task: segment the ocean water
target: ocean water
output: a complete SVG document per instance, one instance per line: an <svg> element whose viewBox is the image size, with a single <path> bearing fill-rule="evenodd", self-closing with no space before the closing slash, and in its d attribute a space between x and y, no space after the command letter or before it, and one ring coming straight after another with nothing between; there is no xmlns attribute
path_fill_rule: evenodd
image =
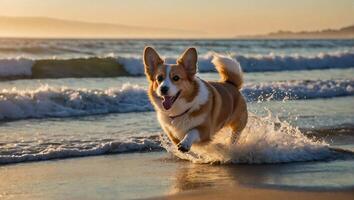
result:
<svg viewBox="0 0 354 200"><path fill-rule="evenodd" d="M108 76L116 73L114 62L123 66L124 75L138 76L143 74L144 70L141 61L141 55L144 47L148 45L153 46L159 50L167 62L174 62L183 51L189 46L193 46L198 49L199 57L199 72L211 72L215 71L213 66L210 61L214 52L228 54L237 59L241 64L245 72L286 71L308 70L312 69L351 68L354 61L353 40L92 40L35 39L0 39L0 78L23 77L39 76L44 79L48 74L52 77L61 77L63 74L63 69L72 73L77 76L84 73L85 69L82 65L78 66L72 66L80 64L71 59L79 59L87 65L92 66L91 71L100 70L94 67L101 63L105 63L111 66L110 70L101 71L101 75Z"/></svg>
<svg viewBox="0 0 354 200"><path fill-rule="evenodd" d="M349 167L354 164L354 40L92 40L30 39L0 39L0 76L4 78L0 83L0 164L7 164L64 158L121 153L148 153L154 151L169 151L177 157L196 163L271 164L316 161L338 162L342 160L348 160L346 167L354 173L354 169ZM154 46L169 62L173 62L186 47L193 46L197 47L199 54L199 76L206 80L219 80L210 61L212 52L226 53L239 60L245 72L245 84L242 91L247 100L251 118L247 127L235 146L227 146L223 141L227 140L229 130L223 130L213 143L204 148L196 147L188 154L181 154L166 140L156 119L155 114L146 94L147 82L143 74L141 59L142 49L147 45ZM83 78L31 79L34 65L41 60L48 59L53 61L92 57L105 59L113 58L129 73L123 76L104 78L97 77ZM48 62L48 68L59 67ZM16 80L5 78L17 76ZM349 181L352 188L354 183Z"/></svg>

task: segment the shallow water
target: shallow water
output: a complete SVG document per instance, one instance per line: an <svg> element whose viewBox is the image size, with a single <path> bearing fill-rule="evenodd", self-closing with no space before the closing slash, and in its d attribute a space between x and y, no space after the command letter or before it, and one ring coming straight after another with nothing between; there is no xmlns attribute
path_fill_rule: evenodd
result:
<svg viewBox="0 0 354 200"><path fill-rule="evenodd" d="M318 69L345 69L353 67L354 59L354 40L99 40L21 39L0 39L0 78L37 77L78 77L82 75L92 77L92 72L109 78L112 74L123 76L140 76L144 74L142 59L142 52L145 46L150 45L158 49L167 62L174 62L187 47L193 46L198 49L199 57L199 71L204 72L216 71L210 61L214 52L226 53L235 58L241 63L244 71L249 72L313 70ZM103 70L96 68L104 63L101 67L108 67Z"/></svg>
<svg viewBox="0 0 354 200"><path fill-rule="evenodd" d="M154 112L132 112L130 113L117 113L79 117L55 118L29 119L14 121L5 121L0 123L1 129L1 162L5 163L20 162L28 160L45 160L53 158L59 158L116 153L157 150L161 150L159 136L162 132L156 119ZM266 108L277 115L280 119L289 121L292 126L297 126L305 130L305 132L315 132L315 136L321 139L325 139L331 146L338 146L345 145L349 149L354 149L354 138L352 132L352 124L354 124L353 101L354 97L343 97L339 98L319 99L312 100L280 101L268 101L260 103L255 102L249 103L249 111L255 113L259 116L267 116L267 112ZM343 135L348 138L345 140L333 140ZM335 132L330 130L338 128ZM325 111L323 107L329 107Z"/></svg>
<svg viewBox="0 0 354 200"><path fill-rule="evenodd" d="M102 56L112 54L120 56L140 56L144 47L148 45L153 46L160 50L165 56L175 56L183 51L186 47L191 46L197 47L201 55L206 54L211 51L222 52L236 52L239 54L244 54L267 55L271 53L278 55L289 55L293 54L304 55L317 55L319 52L324 53L347 51L353 50L354 40L216 40L156 40L152 39L142 40L135 39L128 40L124 39L120 40L119 39L111 40L107 39L97 40L91 39L86 40L68 39L0 39L0 58L22 57L31 58L49 58L53 57L62 58L67 58L91 56Z"/></svg>
<svg viewBox="0 0 354 200"><path fill-rule="evenodd" d="M0 116L2 116L0 139L1 163L7 163L81 156L156 150L161 150L159 135L163 133L158 124L154 113L145 93L147 83L144 77L95 79L64 79L22 80L0 82L3 89L0 105ZM339 143L331 144L332 140L345 142L341 140L337 140L338 134L332 134L331 129L338 128L337 132L343 130L348 138L353 139L352 130L354 122L353 92L350 88L354 84L350 82L342 87L340 81L351 81L352 69L332 69L330 70L300 71L296 74L287 72L250 73L245 75L246 82L243 92L248 100L249 111L261 117L267 116L267 109L281 120L289 122L293 126L303 129L307 132L321 132L317 137L326 139L330 134L335 135L326 141L331 145L343 145L352 150L354 142ZM218 80L218 75L214 73L201 73L201 78L208 80ZM345 90L344 97L336 97L340 90ZM290 100L291 93L297 100ZM322 78L328 78L327 81L317 81ZM319 89L315 87L323 87L323 92ZM333 79L338 81L333 83Z"/></svg>

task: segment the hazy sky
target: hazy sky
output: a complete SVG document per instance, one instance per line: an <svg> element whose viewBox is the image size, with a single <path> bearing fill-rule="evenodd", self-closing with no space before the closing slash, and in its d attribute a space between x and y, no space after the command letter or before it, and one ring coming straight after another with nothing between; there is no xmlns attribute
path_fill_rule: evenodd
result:
<svg viewBox="0 0 354 200"><path fill-rule="evenodd" d="M280 29L296 31L303 30L315 30L329 28L337 28L354 23L354 0L0 0L0 15L7 16L42 16L94 22L103 22L141 26L171 28L194 30L207 32L214 35L223 36L231 36L249 34L257 34L275 31Z"/></svg>

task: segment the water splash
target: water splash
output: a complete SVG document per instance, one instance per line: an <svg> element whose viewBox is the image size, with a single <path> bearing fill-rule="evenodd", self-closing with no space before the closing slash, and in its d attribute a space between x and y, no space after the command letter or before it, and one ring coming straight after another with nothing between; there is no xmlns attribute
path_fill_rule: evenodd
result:
<svg viewBox="0 0 354 200"><path fill-rule="evenodd" d="M217 134L211 143L205 146L200 146L196 145L192 147L191 151L185 154L178 151L175 146L170 143L167 138L162 137L162 144L165 149L181 159L188 160L194 163L219 163L223 164L234 163L257 164L268 163L280 163L306 161L310 161L328 159L331 155L331 151L328 144L323 141L316 141L305 136L301 132L298 128L292 126L288 123L280 120L270 114L265 117L259 117L253 114L250 114L247 126L234 144L230 144L229 140L231 132L229 129L223 129Z"/></svg>

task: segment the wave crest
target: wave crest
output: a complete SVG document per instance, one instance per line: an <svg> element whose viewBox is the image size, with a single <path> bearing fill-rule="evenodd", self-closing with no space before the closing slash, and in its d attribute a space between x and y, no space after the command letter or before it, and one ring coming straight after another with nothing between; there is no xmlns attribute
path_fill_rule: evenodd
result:
<svg viewBox="0 0 354 200"><path fill-rule="evenodd" d="M29 118L60 117L82 116L99 114L137 112L153 111L153 107L150 103L145 89L136 85L129 84L125 84L121 87L104 90L77 89L63 88L54 88L46 85L34 90L19 90L15 88L9 90L5 90L0 91L0 120L13 120ZM242 91L248 102L249 101L280 100L291 99L304 99L327 98L354 95L354 80L331 80L323 81L320 80L316 81L296 81L276 82L256 84L246 84Z"/></svg>
<svg viewBox="0 0 354 200"><path fill-rule="evenodd" d="M55 142L47 142L38 144L36 147L31 146L26 149L25 150L23 145L18 146L17 149L11 149L10 153L5 150L0 151L0 164L6 164L23 162L36 161L41 161L54 159L67 158L89 156L108 154L124 153L141 152L146 152L153 151L162 150L159 140L157 136L150 136L152 137L141 138L137 137L135 138L131 138L121 141L80 141L79 144L77 140L73 141L61 141L61 143Z"/></svg>
<svg viewBox="0 0 354 200"><path fill-rule="evenodd" d="M66 117L92 115L96 114L117 113L151 111L152 107L147 97L146 91L142 88L135 85L125 84L120 88L115 88L104 90L75 89L63 88L53 88L47 85L41 87L35 90L24 90L24 91L15 89L9 90L3 90L0 94L0 119L17 119L32 118L55 117Z"/></svg>

